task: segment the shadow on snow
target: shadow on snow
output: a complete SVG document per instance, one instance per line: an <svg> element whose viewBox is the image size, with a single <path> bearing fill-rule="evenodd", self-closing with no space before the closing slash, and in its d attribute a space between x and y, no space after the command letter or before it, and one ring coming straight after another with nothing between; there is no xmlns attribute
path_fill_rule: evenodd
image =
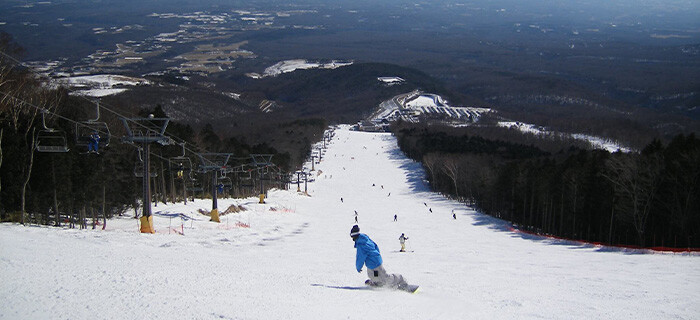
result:
<svg viewBox="0 0 700 320"><path fill-rule="evenodd" d="M351 290L372 290L372 288L367 286L333 286L321 284L311 284L311 286L317 287L321 287L334 289Z"/></svg>

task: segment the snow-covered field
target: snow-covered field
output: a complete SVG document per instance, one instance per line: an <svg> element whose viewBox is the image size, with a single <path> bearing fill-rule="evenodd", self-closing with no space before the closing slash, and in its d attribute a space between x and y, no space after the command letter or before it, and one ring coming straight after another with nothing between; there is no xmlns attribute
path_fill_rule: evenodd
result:
<svg viewBox="0 0 700 320"><path fill-rule="evenodd" d="M220 210L235 202L249 210L223 216L220 225L195 212L212 204L208 201L154 207L156 235L137 233L137 220L125 217L107 221L107 230L76 230L0 224L0 319L700 319L700 257L694 255L621 252L608 248L560 242L510 232L504 222L481 214L426 190L420 165L403 157L390 134L372 134L341 129L318 166L316 181L309 185L309 197L291 191L272 191L265 205L256 204L255 199L219 200ZM379 244L387 271L404 275L410 283L422 286L418 294L365 288L365 273L356 273L354 265L355 251L348 231L355 222L355 210L362 230ZM408 235L407 253L398 253L400 233ZM195 219L184 221L179 214Z"/></svg>
<svg viewBox="0 0 700 320"><path fill-rule="evenodd" d="M146 79L117 75L104 74L100 75L77 76L52 79L51 86L64 86L72 89L73 94L94 97L102 97L120 93L129 90L125 87L147 85L152 83Z"/></svg>

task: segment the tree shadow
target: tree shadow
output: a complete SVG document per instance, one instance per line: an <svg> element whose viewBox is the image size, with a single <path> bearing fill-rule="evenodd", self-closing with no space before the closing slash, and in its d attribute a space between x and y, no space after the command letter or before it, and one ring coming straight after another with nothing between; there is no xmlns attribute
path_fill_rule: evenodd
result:
<svg viewBox="0 0 700 320"><path fill-rule="evenodd" d="M389 156L389 160L405 173L407 183L411 191L418 192L432 192L428 183L425 179L425 172L420 162L417 162L410 159L396 146L392 146L387 152Z"/></svg>

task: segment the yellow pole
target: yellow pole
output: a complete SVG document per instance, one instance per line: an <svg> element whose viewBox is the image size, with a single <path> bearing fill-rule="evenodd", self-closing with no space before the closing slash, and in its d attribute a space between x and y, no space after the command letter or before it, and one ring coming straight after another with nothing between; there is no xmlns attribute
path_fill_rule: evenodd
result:
<svg viewBox="0 0 700 320"><path fill-rule="evenodd" d="M220 223L220 221L218 209L213 209L210 214L211 218L210 221L211 221L215 222Z"/></svg>
<svg viewBox="0 0 700 320"><path fill-rule="evenodd" d="M140 229L141 233L151 233L151 234L155 233L154 227L153 224L153 217L151 216L142 216L140 219L141 225Z"/></svg>

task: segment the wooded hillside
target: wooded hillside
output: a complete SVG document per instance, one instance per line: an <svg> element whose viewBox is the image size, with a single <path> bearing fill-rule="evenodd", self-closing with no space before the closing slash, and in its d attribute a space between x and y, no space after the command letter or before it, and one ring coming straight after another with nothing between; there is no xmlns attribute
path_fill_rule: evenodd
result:
<svg viewBox="0 0 700 320"><path fill-rule="evenodd" d="M610 153L600 150L588 150L572 146L565 141L533 139L511 129L453 128L400 123L392 126L400 147L407 155L423 164L429 182L434 190L474 206L485 213L510 221L517 227L528 231L579 240L625 245L681 247L700 247L700 140L694 134L676 136L667 146L655 139L639 153Z"/></svg>

